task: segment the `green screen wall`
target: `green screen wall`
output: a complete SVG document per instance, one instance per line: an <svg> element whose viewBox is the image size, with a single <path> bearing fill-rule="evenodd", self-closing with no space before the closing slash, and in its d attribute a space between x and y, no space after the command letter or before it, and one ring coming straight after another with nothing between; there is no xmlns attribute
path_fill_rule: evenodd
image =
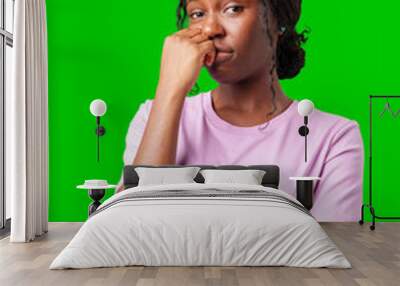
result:
<svg viewBox="0 0 400 286"><path fill-rule="evenodd" d="M106 179L111 183L118 183L123 165L122 156L125 146L125 137L129 123L143 101L154 96L157 84L163 41L166 36L175 32L175 12L177 1L163 1L47 0L49 71L49 120L50 168L49 221L83 221L87 219L87 207L90 201L86 191L75 188L86 179ZM333 1L305 0L298 29L309 27L311 31L306 46L306 65L297 78L281 82L287 95L294 99L310 98L320 110L341 115L359 121L365 147L365 166L364 197L366 201L368 192L369 112L369 95L400 94L400 39L398 13L400 9L400 1L390 0L378 2L370 0L339 0ZM379 112L384 106L385 100L378 100L374 105L375 110L374 137L374 203L378 215L391 216L400 214L400 189L397 174L400 155L398 149L400 118L379 117ZM101 161L97 162L96 153L95 118L89 113L89 103L98 97L106 101L108 109L102 121L107 133L101 140ZM202 92L218 86L203 69L198 82ZM390 101L395 110L400 109L400 99Z"/></svg>

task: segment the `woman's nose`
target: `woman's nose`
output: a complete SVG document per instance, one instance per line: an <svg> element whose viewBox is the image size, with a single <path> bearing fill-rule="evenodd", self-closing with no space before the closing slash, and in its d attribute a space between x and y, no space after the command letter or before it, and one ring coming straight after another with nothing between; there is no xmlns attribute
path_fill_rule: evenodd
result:
<svg viewBox="0 0 400 286"><path fill-rule="evenodd" d="M216 17L210 17L203 22L205 23L202 23L202 30L205 35L207 35L209 39L212 39L216 37L221 37L219 36L224 35L225 32L223 27Z"/></svg>

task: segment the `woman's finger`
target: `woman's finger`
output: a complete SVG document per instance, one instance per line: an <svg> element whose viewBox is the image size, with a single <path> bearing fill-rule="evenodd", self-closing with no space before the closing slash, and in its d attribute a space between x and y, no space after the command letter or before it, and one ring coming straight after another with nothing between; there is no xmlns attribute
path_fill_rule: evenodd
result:
<svg viewBox="0 0 400 286"><path fill-rule="evenodd" d="M191 37L198 34L202 32L203 31L199 28L187 28L189 29L184 29L179 31L175 33L176 36Z"/></svg>
<svg viewBox="0 0 400 286"><path fill-rule="evenodd" d="M215 48L214 50L207 54L206 57L205 63L207 66L211 66L214 62L215 61L216 53Z"/></svg>
<svg viewBox="0 0 400 286"><path fill-rule="evenodd" d="M203 63L209 66L211 66L215 60L216 52L214 44L212 41L206 41L204 42L203 42L198 45L201 52L204 56L203 57Z"/></svg>
<svg viewBox="0 0 400 286"><path fill-rule="evenodd" d="M190 40L195 43L200 43L205 41L209 39L210 38L206 35L202 33L200 34L198 34L192 37L191 38Z"/></svg>

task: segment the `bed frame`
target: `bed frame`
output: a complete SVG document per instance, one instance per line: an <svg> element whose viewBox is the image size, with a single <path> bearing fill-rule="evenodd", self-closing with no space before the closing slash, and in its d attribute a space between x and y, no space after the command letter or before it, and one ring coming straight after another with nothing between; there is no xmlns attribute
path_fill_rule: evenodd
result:
<svg viewBox="0 0 400 286"><path fill-rule="evenodd" d="M255 169L267 171L262 180L262 185L267 187L271 187L277 189L279 188L279 178L280 180L279 167L276 165L213 165L151 165L126 165L124 168L124 174L123 179L124 189L135 187L138 185L139 178L138 175L134 169L137 167L151 167L155 168L160 167L171 167L175 168L184 167L199 167L202 169L210 169L233 170L240 170ZM204 178L199 172L194 179L197 183L204 183Z"/></svg>

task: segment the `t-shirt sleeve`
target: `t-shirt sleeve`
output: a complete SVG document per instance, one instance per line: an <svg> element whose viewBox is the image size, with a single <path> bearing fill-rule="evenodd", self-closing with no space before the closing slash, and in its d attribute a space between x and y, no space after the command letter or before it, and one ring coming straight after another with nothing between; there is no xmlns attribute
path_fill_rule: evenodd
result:
<svg viewBox="0 0 400 286"><path fill-rule="evenodd" d="M151 107L151 100L147 99L145 102L141 103L138 110L135 115L132 119L129 125L128 131L125 138L125 149L123 154L123 158L124 166L132 164L143 135ZM121 176L116 189L117 191L123 184L123 168L122 171Z"/></svg>
<svg viewBox="0 0 400 286"><path fill-rule="evenodd" d="M360 216L360 209L362 204L364 169L364 146L358 123L355 121L351 121L341 128L334 136L330 143L330 147L321 174L321 180L317 181L314 196L314 203L311 212L318 221L357 221Z"/></svg>

